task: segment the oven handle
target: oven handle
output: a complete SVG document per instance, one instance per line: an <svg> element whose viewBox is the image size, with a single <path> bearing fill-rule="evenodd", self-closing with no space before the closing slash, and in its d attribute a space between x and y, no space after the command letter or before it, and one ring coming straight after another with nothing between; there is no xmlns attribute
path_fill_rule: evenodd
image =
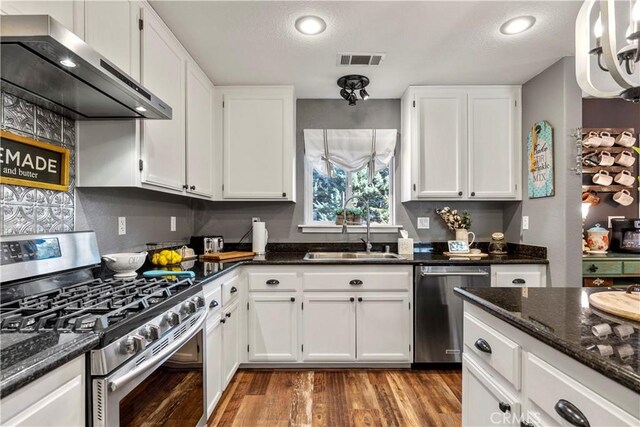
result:
<svg viewBox="0 0 640 427"><path fill-rule="evenodd" d="M203 310L203 315L192 328L192 333L182 336L152 358L139 365L136 369L129 372L121 377L109 382L109 391L114 392L123 385L134 379L148 370L171 353L176 350L196 335L202 328L202 326L206 320L206 314Z"/></svg>
<svg viewBox="0 0 640 427"><path fill-rule="evenodd" d="M429 272L421 271L421 273L420 273L422 277L429 276L489 276L489 272L480 271L476 272L453 272L449 273L445 272Z"/></svg>

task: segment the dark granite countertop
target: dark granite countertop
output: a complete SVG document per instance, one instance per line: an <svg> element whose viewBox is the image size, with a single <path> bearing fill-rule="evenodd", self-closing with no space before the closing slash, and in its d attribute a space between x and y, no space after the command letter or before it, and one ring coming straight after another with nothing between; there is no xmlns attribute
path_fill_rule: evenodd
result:
<svg viewBox="0 0 640 427"><path fill-rule="evenodd" d="M611 288L456 288L455 292L464 299L589 367L640 394L640 324L632 321L604 313L590 307L588 303L588 297L591 293L614 290ZM592 332L592 325L607 324L613 329L618 325L625 324L633 327L633 333L625 339L620 339L614 332L604 339L597 338ZM622 360L618 352L622 346L630 346L634 354L630 357ZM611 346L605 349L613 349L613 355L606 357L601 355L598 346Z"/></svg>
<svg viewBox="0 0 640 427"><path fill-rule="evenodd" d="M0 398L4 397L60 366L87 352L97 345L99 338L97 334L91 333L57 333L52 331L48 332L29 333L9 332L0 334Z"/></svg>

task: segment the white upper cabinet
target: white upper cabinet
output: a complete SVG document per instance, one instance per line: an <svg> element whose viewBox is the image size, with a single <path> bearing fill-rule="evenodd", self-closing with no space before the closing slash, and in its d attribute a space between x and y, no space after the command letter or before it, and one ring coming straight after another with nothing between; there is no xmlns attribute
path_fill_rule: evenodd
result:
<svg viewBox="0 0 640 427"><path fill-rule="evenodd" d="M85 2L84 10L85 18L85 42L122 70L134 78L139 79L139 50L136 46L138 42L137 26L138 6L134 3L126 0L112 1L92 1Z"/></svg>
<svg viewBox="0 0 640 427"><path fill-rule="evenodd" d="M434 86L430 87L410 87L405 93L402 100L403 139L402 144L402 201L429 199L436 200L517 200L521 198L520 135L521 123L520 86Z"/></svg>
<svg viewBox="0 0 640 427"><path fill-rule="evenodd" d="M186 183L188 192L204 196L211 197L214 191L213 182L214 178L213 171L213 147L214 87L206 76L193 61L188 61L187 65L186 116L186 164L187 176Z"/></svg>
<svg viewBox="0 0 640 427"><path fill-rule="evenodd" d="M295 201L295 143L294 92L292 86L275 86L271 87L219 87L222 111L223 199L256 200L274 200Z"/></svg>
<svg viewBox="0 0 640 427"><path fill-rule="evenodd" d="M469 194L472 198L483 199L516 199L520 180L520 157L516 157L518 150L520 135L520 125L521 109L519 100L520 96L520 88L508 87L485 88L470 89L468 95L468 182Z"/></svg>
<svg viewBox="0 0 640 427"><path fill-rule="evenodd" d="M181 191L185 183L185 104L186 54L182 47L158 17L147 9L142 9L143 28L141 32L141 83L161 99L172 107L172 120L144 120L142 138L142 182Z"/></svg>
<svg viewBox="0 0 640 427"><path fill-rule="evenodd" d="M86 5L84 0L42 0L38 1L20 0L2 0L0 3L0 11L4 14L49 15L68 29L72 31L77 35L82 38L84 29L82 8Z"/></svg>

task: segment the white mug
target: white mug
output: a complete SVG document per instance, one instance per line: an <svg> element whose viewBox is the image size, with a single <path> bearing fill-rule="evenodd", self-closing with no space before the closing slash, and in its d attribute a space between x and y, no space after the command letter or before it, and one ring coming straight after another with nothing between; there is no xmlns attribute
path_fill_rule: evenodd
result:
<svg viewBox="0 0 640 427"><path fill-rule="evenodd" d="M635 179L631 173L632 172L626 171L628 170L623 170L614 177L614 181L619 184L630 187L634 185Z"/></svg>
<svg viewBox="0 0 640 427"><path fill-rule="evenodd" d="M613 200L623 206L628 206L632 203L634 199L633 198L630 194L628 190L624 189L613 195Z"/></svg>
<svg viewBox="0 0 640 427"><path fill-rule="evenodd" d="M592 179L593 183L598 184L596 185L608 186L613 182L613 178L610 176L608 172L604 170L601 170L595 174L594 175Z"/></svg>
<svg viewBox="0 0 640 427"><path fill-rule="evenodd" d="M598 135L597 133L592 131L588 135L583 141L583 146L588 147L598 147L602 144L602 140Z"/></svg>
<svg viewBox="0 0 640 427"><path fill-rule="evenodd" d="M609 147L613 146L615 142L615 138L611 136L609 132L602 131L604 132L600 132L601 146L604 147Z"/></svg>
<svg viewBox="0 0 640 427"><path fill-rule="evenodd" d="M614 158L609 152L605 151L604 151L600 153L600 160L599 165L602 166L610 166L614 164Z"/></svg>
<svg viewBox="0 0 640 427"><path fill-rule="evenodd" d="M630 151L622 151L622 152L618 154L615 158L615 163L616 163L623 166L628 167L632 166L635 162L635 158Z"/></svg>
<svg viewBox="0 0 640 427"><path fill-rule="evenodd" d="M630 147L634 145L636 141L636 139L630 132L626 131L625 131L620 134L619 134L615 140L615 143L622 146L626 147Z"/></svg>
<svg viewBox="0 0 640 427"><path fill-rule="evenodd" d="M469 247L470 246L474 243L475 239L475 234L472 232L465 229L457 229L455 230L456 240L460 240L468 242ZM471 235L471 241L469 241L469 235Z"/></svg>

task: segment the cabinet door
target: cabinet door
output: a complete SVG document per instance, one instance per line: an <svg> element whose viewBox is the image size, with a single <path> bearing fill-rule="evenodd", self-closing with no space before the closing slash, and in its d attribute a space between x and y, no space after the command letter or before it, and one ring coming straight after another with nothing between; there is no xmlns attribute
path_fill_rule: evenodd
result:
<svg viewBox="0 0 640 427"><path fill-rule="evenodd" d="M413 160L413 188L414 196L420 198L461 198L463 194L463 154L466 149L466 96L464 92L451 89L426 89L415 92L415 115L413 137L416 156Z"/></svg>
<svg viewBox="0 0 640 427"><path fill-rule="evenodd" d="M273 199L290 200L294 198L292 181L293 177L293 95L290 89L262 89L246 88L224 93L223 122L223 199Z"/></svg>
<svg viewBox="0 0 640 427"><path fill-rule="evenodd" d="M222 366L223 372L222 379L224 389L228 384L237 370L240 362L240 350L239 346L240 332L239 303L237 301L228 308L223 310L223 318L221 319L222 327L222 347L223 351Z"/></svg>
<svg viewBox="0 0 640 427"><path fill-rule="evenodd" d="M468 96L468 184L470 198L487 199L515 199L518 193L516 186L520 177L520 169L518 161L520 130L520 115L519 88L497 88L477 89L470 89Z"/></svg>
<svg viewBox="0 0 640 427"><path fill-rule="evenodd" d="M222 341L222 323L220 323L220 316L214 318L207 321L206 336L206 359L205 357L207 413L207 417L211 415L222 394L222 362L223 358Z"/></svg>
<svg viewBox="0 0 640 427"><path fill-rule="evenodd" d="M267 295L263 294L251 294L249 298L249 361L254 362L260 361L287 362L298 361L298 333L297 324L299 301L294 294Z"/></svg>
<svg viewBox="0 0 640 427"><path fill-rule="evenodd" d="M411 314L408 294L362 294L357 296L357 361L410 361L411 331Z"/></svg>
<svg viewBox="0 0 640 427"><path fill-rule="evenodd" d="M187 67L187 83L186 100L187 104L186 117L187 123L186 134L187 178L188 192L209 197L213 195L213 101L213 86L203 72L193 62L189 61Z"/></svg>
<svg viewBox="0 0 640 427"><path fill-rule="evenodd" d="M72 31L77 35L82 36L80 25L76 24L82 21L81 9L80 5L85 1L53 0L42 0L38 1L20 0L3 0L0 3L0 9L3 13L11 15L17 14L34 15L49 15L68 29Z"/></svg>
<svg viewBox="0 0 640 427"><path fill-rule="evenodd" d="M511 426L519 426L520 403L493 380L490 375L482 370L467 354L463 354L462 375L463 379L462 390L462 426L488 426L492 425Z"/></svg>
<svg viewBox="0 0 640 427"><path fill-rule="evenodd" d="M355 317L356 310L355 303L355 297L352 295L320 293L316 295L310 294L304 296L304 304L302 312L303 324L303 361L329 361L333 362L342 361L355 361L356 332Z"/></svg>
<svg viewBox="0 0 640 427"><path fill-rule="evenodd" d="M142 175L142 182L182 191L185 183L185 58L182 48L164 26L159 19L146 9L142 9L144 25L141 34L142 58L141 70L142 84L172 107L172 120L143 120L142 153L143 164Z"/></svg>
<svg viewBox="0 0 640 427"><path fill-rule="evenodd" d="M85 1L85 42L98 51L110 61L126 73L131 74L132 70L133 55L138 54L137 50L132 54L134 43L133 37L137 31L136 13L130 2L126 0L118 1Z"/></svg>

